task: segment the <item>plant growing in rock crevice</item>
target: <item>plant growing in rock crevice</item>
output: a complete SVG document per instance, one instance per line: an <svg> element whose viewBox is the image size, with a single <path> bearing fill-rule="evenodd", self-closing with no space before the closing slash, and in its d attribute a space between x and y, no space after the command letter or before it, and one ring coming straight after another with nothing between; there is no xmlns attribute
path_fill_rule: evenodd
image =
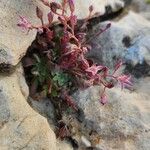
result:
<svg viewBox="0 0 150 150"><path fill-rule="evenodd" d="M50 11L47 15L48 19L48 23L46 25L43 20L43 13L40 8L37 7L36 12L37 16L41 21L41 25L39 26L32 25L25 17L20 16L20 20L18 24L23 30L29 31L35 29L39 32L37 33L42 36L43 40L39 41L41 49L38 55L36 55L31 59L25 60L28 62L27 66L32 66L32 74L35 76L32 78L31 91L30 95L35 97L35 94L38 90L43 91L47 94L51 95L54 98L59 98L65 101L67 105L72 107L75 111L78 109L74 101L70 95L70 93L76 89L81 88L86 88L95 85L101 85L105 88L100 94L100 101L103 105L107 103L107 99L106 88L110 89L114 87L115 82L119 82L122 88L132 85L130 81L130 76L124 75L116 75L117 71L123 63L121 61L116 65L112 74L107 67L102 65L95 64L91 59L86 59L86 53L92 49L88 44L89 41L86 40L86 28L88 21L92 15L93 8L91 5L89 8L89 13L88 17L84 20L82 25L78 25L77 17L74 13L75 7L73 0L63 0L61 4L54 2L48 2L48 0L41 0L46 7L49 7ZM53 24L54 16L57 17L58 22L63 26L60 30L54 30ZM100 29L97 35L102 33L111 27L109 23L105 29ZM65 11L68 4L70 9L70 15Z"/></svg>

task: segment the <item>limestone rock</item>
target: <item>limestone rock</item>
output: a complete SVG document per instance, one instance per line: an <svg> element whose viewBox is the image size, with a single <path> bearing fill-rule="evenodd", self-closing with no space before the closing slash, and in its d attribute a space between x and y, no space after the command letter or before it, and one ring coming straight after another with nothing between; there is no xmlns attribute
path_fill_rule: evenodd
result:
<svg viewBox="0 0 150 150"><path fill-rule="evenodd" d="M29 103L33 109L43 116L47 118L50 122L53 121L55 122L56 121L55 118L56 120L55 115L55 110L53 105L49 99L48 98L44 98L38 101L34 100L31 98L28 99Z"/></svg>
<svg viewBox="0 0 150 150"><path fill-rule="evenodd" d="M94 58L98 63L101 63L111 68L113 68L114 64L115 64L117 59L122 59L126 62L130 63L134 65L143 63L144 60L148 64L150 64L150 44L149 46L150 38L150 22L140 15L130 11L127 15L117 22L111 22L111 28L106 31L92 40L91 43L93 45L93 49L89 52L90 57ZM107 22L103 23L101 23L92 29L97 32L100 28L105 28L105 26L109 23ZM89 35L89 37L93 34L93 30Z"/></svg>
<svg viewBox="0 0 150 150"><path fill-rule="evenodd" d="M1 21L0 28L0 64L3 63L7 64L16 65L23 56L24 56L27 49L31 44L35 37L36 33L35 31L32 31L27 35L20 30L17 26L18 19L19 15L23 15L34 21L35 19L35 10L33 6L34 6L35 2L33 3L32 1L26 0L28 1L20 0L10 0L6 2L5 0L1 0L0 3L0 23Z"/></svg>
<svg viewBox="0 0 150 150"><path fill-rule="evenodd" d="M0 149L3 150L15 150L24 149L31 150L36 149L55 150L56 148L56 138L54 133L49 126L49 125L46 119L34 111L28 104L26 100L27 92L25 95L22 93L19 79L20 73L19 74L15 72L15 73L9 76L0 76Z"/></svg>
<svg viewBox="0 0 150 150"><path fill-rule="evenodd" d="M83 19L83 18L87 17L87 16L89 12L89 6L92 5L93 5L94 9L93 14L98 13L100 15L109 14L115 12L116 12L121 9L125 6L125 2L122 0L85 0L87 1L81 0L76 0L75 3L76 10L75 13L77 15L79 19ZM62 0L56 0L60 2Z"/></svg>
<svg viewBox="0 0 150 150"><path fill-rule="evenodd" d="M148 0L132 0L132 2L130 6L131 9L137 12L141 15L148 19L149 21L150 19L150 3L149 5Z"/></svg>
<svg viewBox="0 0 150 150"><path fill-rule="evenodd" d="M80 91L75 94L75 98L80 107L83 111L85 116L85 121L86 126L93 130L98 132L101 138L100 143L96 146L104 150L138 150L150 150L150 145L149 141L150 137L150 115L149 111L150 107L150 98L149 100L150 95L148 90L150 86L149 82L150 78L145 78L135 84L135 91L131 92L127 90L122 90L115 88L107 92L109 99L109 103L103 106L99 103L99 95L100 91L101 91L99 87L92 87L84 91Z"/></svg>
<svg viewBox="0 0 150 150"><path fill-rule="evenodd" d="M70 146L72 145L70 145L66 142L65 141L61 141L57 140L57 150L72 150L74 149Z"/></svg>

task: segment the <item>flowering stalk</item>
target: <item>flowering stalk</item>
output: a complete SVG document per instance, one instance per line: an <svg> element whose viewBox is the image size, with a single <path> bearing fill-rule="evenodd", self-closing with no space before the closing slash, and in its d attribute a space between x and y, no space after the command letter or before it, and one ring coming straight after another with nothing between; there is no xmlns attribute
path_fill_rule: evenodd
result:
<svg viewBox="0 0 150 150"><path fill-rule="evenodd" d="M108 101L106 93L106 89L110 89L114 87L114 83L112 81L116 81L121 85L121 89L127 86L131 86L132 84L130 80L130 76L124 75L117 76L115 75L118 70L122 65L121 61L116 65L112 74L110 74L109 70L106 66L94 64L92 60L87 59L85 55L90 50L87 44L90 40L86 40L85 35L87 34L82 31L77 30L77 17L74 13L75 9L74 0L63 0L63 3L61 4L54 2L48 2L48 0L41 0L43 4L50 8L50 12L47 15L48 19L48 23L44 25L43 18L43 12L37 7L36 11L37 13L37 17L41 20L42 24L41 26L35 26L30 23L26 18L20 16L20 20L18 26L25 30L29 30L36 29L41 31L45 36L48 45L50 42L52 49L47 48L47 50L41 54L49 63L44 64L48 66L50 82L48 80L47 83L51 83L51 94L55 89L55 94L59 92L58 97L64 99L68 106L72 107L74 110L78 110L76 105L73 100L69 95L71 88L70 83L75 85L77 84L76 88L82 87L86 88L93 85L101 85L104 87L104 91L100 95L100 101L104 106ZM51 29L52 25L54 16L58 16L58 21L64 26L60 33L59 40L55 41L57 39L58 33ZM111 24L108 24L105 28L100 30L94 37L104 32L110 28ZM53 76L53 72L57 70L62 73L61 77L57 76ZM68 4L70 9L71 14L68 16L65 9ZM90 6L89 9L89 19L93 10L93 6ZM65 83L64 82L66 79L64 75L68 74L67 75L70 80ZM111 82L106 79L111 78ZM56 47L58 47L58 51L56 51ZM43 82L48 79L46 78ZM85 21L84 24L85 26Z"/></svg>

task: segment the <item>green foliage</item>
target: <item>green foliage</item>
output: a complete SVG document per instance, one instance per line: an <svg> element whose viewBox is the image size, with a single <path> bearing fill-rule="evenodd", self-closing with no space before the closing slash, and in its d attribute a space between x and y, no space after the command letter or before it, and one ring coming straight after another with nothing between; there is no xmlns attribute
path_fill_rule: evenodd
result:
<svg viewBox="0 0 150 150"><path fill-rule="evenodd" d="M56 72L56 74L55 72L52 80L56 83L58 84L58 86L62 87L63 86L67 86L68 83L70 79L70 75L69 77L68 74L61 72Z"/></svg>
<svg viewBox="0 0 150 150"><path fill-rule="evenodd" d="M35 64L34 64L32 69L32 73L35 77L36 81L37 79L38 84L42 85L48 78L49 80L49 71L46 65L45 66L46 63L44 59L40 58L35 54L34 56L36 60Z"/></svg>
<svg viewBox="0 0 150 150"><path fill-rule="evenodd" d="M34 56L35 62L31 71L34 77L34 79L36 83L36 85L41 86L42 86L42 90L43 90L45 96L48 93L49 89L48 85L47 84L48 81L50 81L52 86L51 92L51 96L53 97L57 97L59 94L60 88L64 88L65 89L71 86L72 84L71 80L71 76L66 73L61 71L62 70L58 70L50 71L50 67L49 69L46 64L46 60L42 57L37 56L39 55L34 54Z"/></svg>

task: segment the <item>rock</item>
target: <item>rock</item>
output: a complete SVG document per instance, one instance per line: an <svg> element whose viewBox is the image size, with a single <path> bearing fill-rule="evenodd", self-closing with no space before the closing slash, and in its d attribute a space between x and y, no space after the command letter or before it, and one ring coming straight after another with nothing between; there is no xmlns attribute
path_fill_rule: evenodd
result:
<svg viewBox="0 0 150 150"><path fill-rule="evenodd" d="M57 140L57 150L72 150L74 149L70 146L72 145L70 145L66 142L65 141L61 141Z"/></svg>
<svg viewBox="0 0 150 150"><path fill-rule="evenodd" d="M131 8L135 10L135 11L139 13L150 12L150 6L148 2L148 0L132 0L131 4Z"/></svg>
<svg viewBox="0 0 150 150"><path fill-rule="evenodd" d="M4 63L5 64L16 65L25 54L27 49L35 38L36 33L35 31L31 31L27 36L26 34L21 32L21 31L17 26L18 19L19 15L23 15L28 16L31 20L35 20L36 19L34 13L35 15L35 9L33 9L33 2L29 1L19 0L21 1L15 0L8 0L6 4L6 2L5 0L1 0L0 3L0 23L1 21L0 28L0 64Z"/></svg>
<svg viewBox="0 0 150 150"><path fill-rule="evenodd" d="M137 12L141 15L148 19L149 21L150 19L150 3L148 3L148 0L132 0L131 6L130 6L132 10L133 10Z"/></svg>
<svg viewBox="0 0 150 150"><path fill-rule="evenodd" d="M149 111L150 107L150 103L149 99L150 95L148 90L150 86L150 78L145 78L135 84L135 91L131 92L127 90L120 91L122 90L115 88L107 92L109 99L109 103L103 106L99 103L99 92L101 91L99 87L92 87L86 90L82 91L78 91L74 96L79 106L83 111L85 116L85 120L84 122L88 128L97 132L100 136L100 142L95 146L105 150L138 150L150 150L150 145L149 141L150 137L150 115Z"/></svg>
<svg viewBox="0 0 150 150"><path fill-rule="evenodd" d="M98 13L96 14L102 15L106 14L110 14L114 12L116 12L121 9L124 8L125 4L125 2L121 0L102 0L104 1L100 0L86 0L86 3L85 1L77 0L75 2L75 5L76 9L75 14L79 17L77 18L82 19L86 17L87 17L87 16L89 12L89 6L93 5L94 9L93 14Z"/></svg>
<svg viewBox="0 0 150 150"><path fill-rule="evenodd" d="M81 139L82 143L87 147L90 147L91 145L90 141L87 139L85 138L87 137L82 136Z"/></svg>
<svg viewBox="0 0 150 150"><path fill-rule="evenodd" d="M35 25L40 24L40 22L35 13L36 6L38 6L43 10L44 14L44 20L45 24L47 21L47 17L46 17L49 10L49 9L43 5L40 1L41 0L25 0L27 1L21 0L7 0L7 4L5 0L1 0L0 3L0 23L1 21L0 28L0 64L6 64L11 66L15 66L25 54L27 49L35 38L36 34L36 31L31 31L27 34L22 32L16 25L18 21L19 15L27 17L29 21L30 21ZM86 3L78 0L78 1L74 2L76 3L76 14L78 15L79 19L82 19L88 16L88 8L91 4L95 7L94 12L98 12L102 15L106 12L106 8L109 7L110 10L111 8L111 12L115 12L124 7L124 2L120 0L102 0L104 1L98 0L100 1L94 0L87 0Z"/></svg>
<svg viewBox="0 0 150 150"><path fill-rule="evenodd" d="M150 50L150 45L148 44L150 41L150 22L141 16L131 11L130 11L127 16L126 16L117 22L111 22L111 28L106 31L92 40L91 41L92 46L93 44L93 49L90 51L89 56L99 63L101 63L111 68L113 68L114 64L115 64L117 59L123 59L125 62L133 64L131 65L142 64L145 60L148 65L150 65L150 54L149 56ZM93 30L89 35L90 38L93 33L94 31L96 32L101 28L105 28L105 26L109 23L107 22L103 23L101 23L94 27L93 26Z"/></svg>
<svg viewBox="0 0 150 150"><path fill-rule="evenodd" d="M29 95L29 88L25 80L23 68L21 65L22 64L19 64L17 70L16 71L18 78L18 84L19 84L22 95L26 98L24 99L27 99Z"/></svg>
<svg viewBox="0 0 150 150"><path fill-rule="evenodd" d="M29 103L34 110L35 110L40 114L45 117L51 122L51 121L55 122L56 120L55 116L55 112L54 107L50 100L48 98L42 99L38 101L34 100L31 98L29 98Z"/></svg>
<svg viewBox="0 0 150 150"><path fill-rule="evenodd" d="M49 125L46 119L34 111L28 104L26 100L27 95L27 91L26 90L22 91L20 87L26 84L24 83L20 85L20 79L21 73L19 68L19 71L12 74L13 75L5 76L0 75L0 149L2 150L6 150L29 149L27 150L35 149L56 150L56 138L54 133L49 126Z"/></svg>

